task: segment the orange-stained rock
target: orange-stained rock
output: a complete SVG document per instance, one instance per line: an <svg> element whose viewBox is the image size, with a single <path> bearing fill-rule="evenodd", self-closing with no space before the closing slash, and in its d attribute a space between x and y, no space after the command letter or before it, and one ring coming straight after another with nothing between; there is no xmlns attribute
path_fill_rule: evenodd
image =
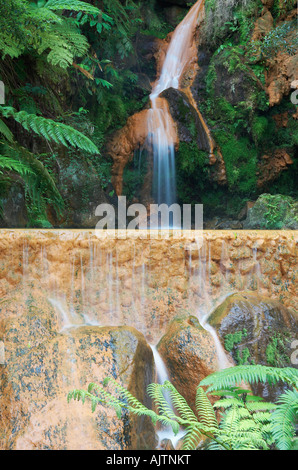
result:
<svg viewBox="0 0 298 470"><path fill-rule="evenodd" d="M257 41L261 39L263 37L270 32L273 27L274 21L272 15L269 11L265 11L264 15L257 19L255 24L255 28L253 33L252 38L253 41Z"/></svg>
<svg viewBox="0 0 298 470"><path fill-rule="evenodd" d="M290 93L291 89L291 84L296 78L296 72L298 64L298 54L292 56L284 52L278 52L276 56L270 60L268 71L266 75L266 87L269 98L270 106L272 106L280 104L284 96L286 96Z"/></svg>
<svg viewBox="0 0 298 470"><path fill-rule="evenodd" d="M2 449L29 450L98 450L151 449L155 447L155 433L151 421L147 419L126 417L122 420L117 418L114 411L98 406L93 415L91 411L90 403L67 402L67 393L74 389L86 389L90 382L100 384L105 377L113 377L128 389L145 404L152 407L146 391L147 385L153 381L153 358L151 349L147 344L142 335L132 328L85 327L68 330L49 339L45 335L44 342L37 347L28 348L27 353L14 358L12 362L8 360L6 366L0 366L1 382L0 408L1 420L0 442Z"/></svg>
<svg viewBox="0 0 298 470"><path fill-rule="evenodd" d="M271 9L274 3L274 0L261 0L264 6L268 8L269 9Z"/></svg>
<svg viewBox="0 0 298 470"><path fill-rule="evenodd" d="M116 325L134 326L146 335L148 341L156 343L174 316L187 312L192 315L195 307L189 304L189 299L195 296L201 299L204 291L212 305L227 292L234 292L248 288L279 299L288 307L297 308L297 278L296 274L297 235L295 231L204 231L202 246L199 251L195 233L176 239L141 239L142 232L131 232L127 239L111 239L107 237L97 238L93 231L64 231L31 230L27 231L0 231L0 320L16 321L19 328L22 322L34 325L39 317L38 328L28 341L37 344L40 331L51 323L51 331L59 332L67 323L79 325L88 317L101 326ZM206 288L200 292L199 274ZM57 301L54 312L48 299ZM280 279L280 284L274 284L273 279ZM284 262L289 263L285 272ZM131 238L137 234L139 238Z"/></svg>
<svg viewBox="0 0 298 470"><path fill-rule="evenodd" d="M115 188L117 195L122 195L122 180L124 168L132 157L135 150L143 145L148 134L147 120L148 110L146 109L129 118L125 126L114 134L112 139L107 143L107 153L112 158L114 163L112 171L112 182Z"/></svg>
<svg viewBox="0 0 298 470"><path fill-rule="evenodd" d="M273 114L273 118L277 126L277 127L281 128L282 127L287 127L289 118L289 114L286 110L286 112L280 114L274 115Z"/></svg>
<svg viewBox="0 0 298 470"><path fill-rule="evenodd" d="M259 175L257 183L258 187L263 187L269 183L277 179L283 170L287 170L288 166L293 164L293 161L285 149L276 149L272 155L264 155L258 165L258 173Z"/></svg>
<svg viewBox="0 0 298 470"><path fill-rule="evenodd" d="M176 318L172 321L166 333L162 338L158 345L158 351L163 359L168 371L170 379L173 384L191 407L195 411L195 400L197 387L201 380L218 369L217 354L213 339L210 333L202 328L197 318L184 316Z"/></svg>

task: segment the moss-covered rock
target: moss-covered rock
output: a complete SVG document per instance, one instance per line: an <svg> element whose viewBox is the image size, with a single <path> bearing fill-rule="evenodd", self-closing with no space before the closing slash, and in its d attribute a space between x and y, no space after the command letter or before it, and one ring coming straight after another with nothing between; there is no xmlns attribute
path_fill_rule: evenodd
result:
<svg viewBox="0 0 298 470"><path fill-rule="evenodd" d="M290 359L292 353L291 344L296 338L298 325L298 317L296 313L286 308L278 301L250 292L243 292L229 296L210 316L208 320L211 326L215 328L225 349L232 354L237 363L253 363L278 367L291 366ZM261 393L265 397L271 399L278 396L279 388L275 389L260 385L254 388L256 393Z"/></svg>
<svg viewBox="0 0 298 470"><path fill-rule="evenodd" d="M298 230L298 202L289 196L279 195L262 194L258 199L252 208L249 209L247 218L244 222L244 229L274 229L278 230L285 229L289 229Z"/></svg>
<svg viewBox="0 0 298 470"><path fill-rule="evenodd" d="M210 148L209 141L204 128L200 120L197 112L190 102L188 97L183 91L170 88L163 92L161 96L167 99L172 116L177 125L179 141L189 143L195 142L198 148L209 152Z"/></svg>

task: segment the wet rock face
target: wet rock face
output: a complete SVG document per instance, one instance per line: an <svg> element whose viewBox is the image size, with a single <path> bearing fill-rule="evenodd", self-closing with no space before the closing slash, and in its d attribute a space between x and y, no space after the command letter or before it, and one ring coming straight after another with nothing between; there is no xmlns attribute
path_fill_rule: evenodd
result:
<svg viewBox="0 0 298 470"><path fill-rule="evenodd" d="M248 349L250 354L249 361L258 364L279 367L295 367L290 360L293 351L291 347L292 342L297 339L298 323L298 314L286 308L278 301L249 292L242 292L244 293L234 294L227 298L211 315L208 320L211 326L215 328L223 344L227 348L233 345L230 343L231 335L241 332L246 332L241 336L241 341L232 348L233 355L238 357L243 358L243 351ZM280 390L260 385L253 387L254 393L261 393L264 397L272 400L277 398Z"/></svg>
<svg viewBox="0 0 298 470"><path fill-rule="evenodd" d="M96 207L100 204L108 202L102 187L102 184L93 166L89 163L83 160L78 161L74 159L69 161L61 159L60 164L59 189L64 200L68 202L67 207L62 216L62 220L58 220L58 225L64 228L95 228L98 219L95 215Z"/></svg>
<svg viewBox="0 0 298 470"><path fill-rule="evenodd" d="M200 325L197 317L181 317L173 320L166 333L158 344L158 350L166 365L172 383L186 400L191 407L195 410L195 404L196 390L199 383L206 376L218 370L217 355L213 339L209 332L203 329Z"/></svg>
<svg viewBox="0 0 298 470"><path fill-rule="evenodd" d="M13 183L4 196L0 197L0 205L2 209L0 216L0 228L25 228L28 222L28 218L26 206L24 190L21 184L17 183Z"/></svg>
<svg viewBox="0 0 298 470"><path fill-rule="evenodd" d="M273 154L268 151L269 155L265 154L262 158L258 165L259 167L259 176L257 184L259 188L266 186L268 187L268 183L273 182L279 177L282 172L288 169L290 165L294 163L292 159L285 149L276 149Z"/></svg>
<svg viewBox="0 0 298 470"><path fill-rule="evenodd" d="M75 388L86 388L91 381L99 385L105 377L112 377L127 388L146 405L151 407L146 392L147 385L153 381L153 353L141 334L131 328L116 328L83 327L54 334L53 338L47 338L37 347L27 347L27 353L15 358L7 354L5 366L0 366L1 383L0 404L2 425L0 435L1 449L11 449L98 450L113 449L117 450L155 448L155 434L152 423L147 419L124 416L120 421L116 416L114 411L98 406L93 415L91 411L90 403L67 402L67 393ZM7 335L7 344L11 335Z"/></svg>
<svg viewBox="0 0 298 470"><path fill-rule="evenodd" d="M271 62L267 73L266 82L267 92L269 96L270 106L272 106L280 104L284 96L290 95L291 88L291 84L296 78L296 72L298 64L298 60L297 55L291 56L283 52L279 52Z"/></svg>
<svg viewBox="0 0 298 470"><path fill-rule="evenodd" d="M171 88L162 93L162 97L167 99L172 117L177 124L179 141L182 142L190 143L194 141L197 143L199 149L202 149L208 151L210 150L209 142L202 124L199 119L197 112L191 104L186 94L182 91Z"/></svg>

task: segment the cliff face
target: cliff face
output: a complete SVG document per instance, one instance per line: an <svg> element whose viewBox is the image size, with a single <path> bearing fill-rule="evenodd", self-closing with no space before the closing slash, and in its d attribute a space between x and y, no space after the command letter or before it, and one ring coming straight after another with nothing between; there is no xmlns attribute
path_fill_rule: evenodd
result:
<svg viewBox="0 0 298 470"><path fill-rule="evenodd" d="M205 17L201 15L195 38L197 50L193 52L195 58L182 78L180 90L166 90L163 95L168 101L171 114L176 124L179 141L176 147L176 157L178 184L178 194L180 202L203 202L211 215L224 215L231 219L237 219L237 215L246 204L247 199L256 199L263 192L287 194L295 192L293 184L297 168L295 135L297 131L296 108L290 101L290 95L296 87L294 72L297 67L297 53L295 55L293 24L296 12L290 6L277 8L272 2L248 2L249 8L236 7L227 9L227 22L234 22L234 26L221 25L220 7L224 7L224 0L214 6L211 2L205 1ZM133 169L132 157L123 159L119 169L117 157L114 166L114 179L118 181L124 177L124 182L116 186L126 191L128 180L140 177ZM164 42L160 42L160 52L156 63L161 64L171 36L170 34ZM142 180L134 192L127 191L129 197L142 200ZM143 140L130 138L131 148L142 146ZM145 175L144 182L148 188L148 179ZM286 180L290 190L285 190ZM113 140L119 138L117 133ZM210 150L213 155L210 159ZM158 65L157 76L160 69Z"/></svg>

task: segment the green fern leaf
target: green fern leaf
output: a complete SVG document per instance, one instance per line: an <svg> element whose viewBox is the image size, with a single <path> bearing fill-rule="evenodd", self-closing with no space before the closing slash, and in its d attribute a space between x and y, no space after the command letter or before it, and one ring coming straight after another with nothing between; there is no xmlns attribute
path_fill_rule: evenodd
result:
<svg viewBox="0 0 298 470"><path fill-rule="evenodd" d="M48 0L48 1L44 6L44 8L49 9L54 11L65 10L74 11L78 12L82 11L86 13L94 15L98 15L102 12L96 7L92 5L82 1L76 0Z"/></svg>
<svg viewBox="0 0 298 470"><path fill-rule="evenodd" d="M198 387L196 394L196 405L197 413L199 421L205 425L207 427L212 427L217 428L218 426L217 420L215 414L213 407L210 402L207 396L202 387Z"/></svg>
<svg viewBox="0 0 298 470"><path fill-rule="evenodd" d="M9 142L13 142L13 135L9 128L8 128L4 122L0 119L0 134L2 134Z"/></svg>
<svg viewBox="0 0 298 470"><path fill-rule="evenodd" d="M280 396L278 401L278 405L272 416L272 432L276 442L278 449L283 450L291 450L293 442L293 438L295 434L295 429L294 425L297 420L298 414L298 390L289 390Z"/></svg>
<svg viewBox="0 0 298 470"><path fill-rule="evenodd" d="M24 111L17 112L14 108L4 107L0 107L0 112L6 117L12 117L28 131L33 131L38 135L50 141L53 141L58 144L76 147L90 153L97 154L99 153L99 151L92 141L78 131L71 127L62 123L58 123L50 119L47 119L43 117L29 114Z"/></svg>

